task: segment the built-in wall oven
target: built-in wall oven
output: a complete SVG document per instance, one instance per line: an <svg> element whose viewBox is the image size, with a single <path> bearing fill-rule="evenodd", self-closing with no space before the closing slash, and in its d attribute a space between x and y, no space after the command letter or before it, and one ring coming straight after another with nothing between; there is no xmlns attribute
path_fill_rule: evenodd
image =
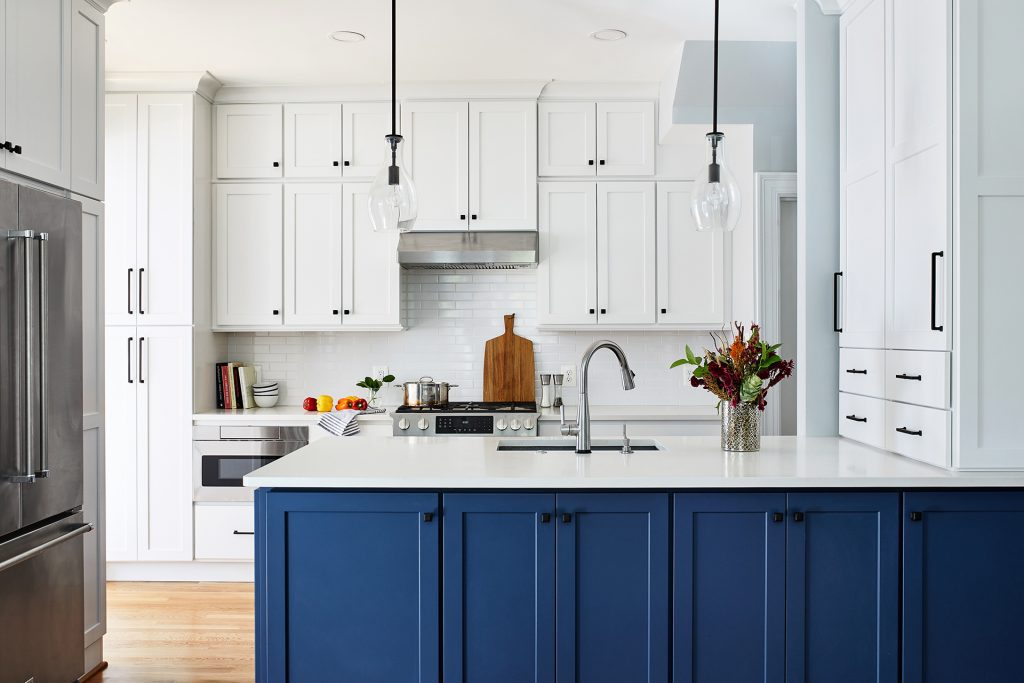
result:
<svg viewBox="0 0 1024 683"><path fill-rule="evenodd" d="M308 426L249 425L205 425L193 427L194 475L194 501L199 502L231 502L253 500L252 490L243 486L242 479L245 475L308 444Z"/></svg>

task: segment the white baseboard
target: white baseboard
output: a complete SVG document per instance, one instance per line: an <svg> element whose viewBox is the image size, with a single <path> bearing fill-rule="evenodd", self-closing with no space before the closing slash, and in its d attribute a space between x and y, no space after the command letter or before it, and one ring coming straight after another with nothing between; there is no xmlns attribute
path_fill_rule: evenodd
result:
<svg viewBox="0 0 1024 683"><path fill-rule="evenodd" d="M254 562L212 562L200 561L186 562L107 562L107 581L172 581L193 582L197 581L216 582L252 582L254 578Z"/></svg>

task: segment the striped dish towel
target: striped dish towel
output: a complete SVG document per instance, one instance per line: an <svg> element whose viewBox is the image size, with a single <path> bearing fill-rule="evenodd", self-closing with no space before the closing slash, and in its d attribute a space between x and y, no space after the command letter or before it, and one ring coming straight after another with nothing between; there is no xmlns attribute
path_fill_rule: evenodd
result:
<svg viewBox="0 0 1024 683"><path fill-rule="evenodd" d="M359 433L359 427L357 418L361 414L378 414L387 412L382 408L370 408L365 411L347 410L323 413L318 420L318 425L326 431L336 436L352 436Z"/></svg>

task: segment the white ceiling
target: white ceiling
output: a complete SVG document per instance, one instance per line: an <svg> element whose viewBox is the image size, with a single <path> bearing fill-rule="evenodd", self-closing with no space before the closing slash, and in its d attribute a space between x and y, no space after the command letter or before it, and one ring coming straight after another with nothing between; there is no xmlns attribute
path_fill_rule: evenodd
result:
<svg viewBox="0 0 1024 683"><path fill-rule="evenodd" d="M399 81L543 80L656 82L663 76L684 40L708 40L713 34L713 0L398 0ZM227 85L261 85L375 83L389 81L390 3L385 0L130 0L113 4L107 15L107 70L112 71L209 71ZM794 40L796 18L792 0L723 0L721 11L722 40ZM628 39L602 43L589 37L591 31L614 27L628 32ZM362 43L344 44L328 39L329 32L352 29L368 36Z"/></svg>

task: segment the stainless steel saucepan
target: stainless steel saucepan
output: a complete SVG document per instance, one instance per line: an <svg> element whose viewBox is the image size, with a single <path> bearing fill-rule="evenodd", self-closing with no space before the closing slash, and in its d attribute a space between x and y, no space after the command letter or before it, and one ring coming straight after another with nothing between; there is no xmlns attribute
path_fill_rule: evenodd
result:
<svg viewBox="0 0 1024 683"><path fill-rule="evenodd" d="M449 390L459 386L445 382L436 382L433 377L425 376L418 380L403 383L404 393L403 405L408 406L429 406L446 404L449 400Z"/></svg>

